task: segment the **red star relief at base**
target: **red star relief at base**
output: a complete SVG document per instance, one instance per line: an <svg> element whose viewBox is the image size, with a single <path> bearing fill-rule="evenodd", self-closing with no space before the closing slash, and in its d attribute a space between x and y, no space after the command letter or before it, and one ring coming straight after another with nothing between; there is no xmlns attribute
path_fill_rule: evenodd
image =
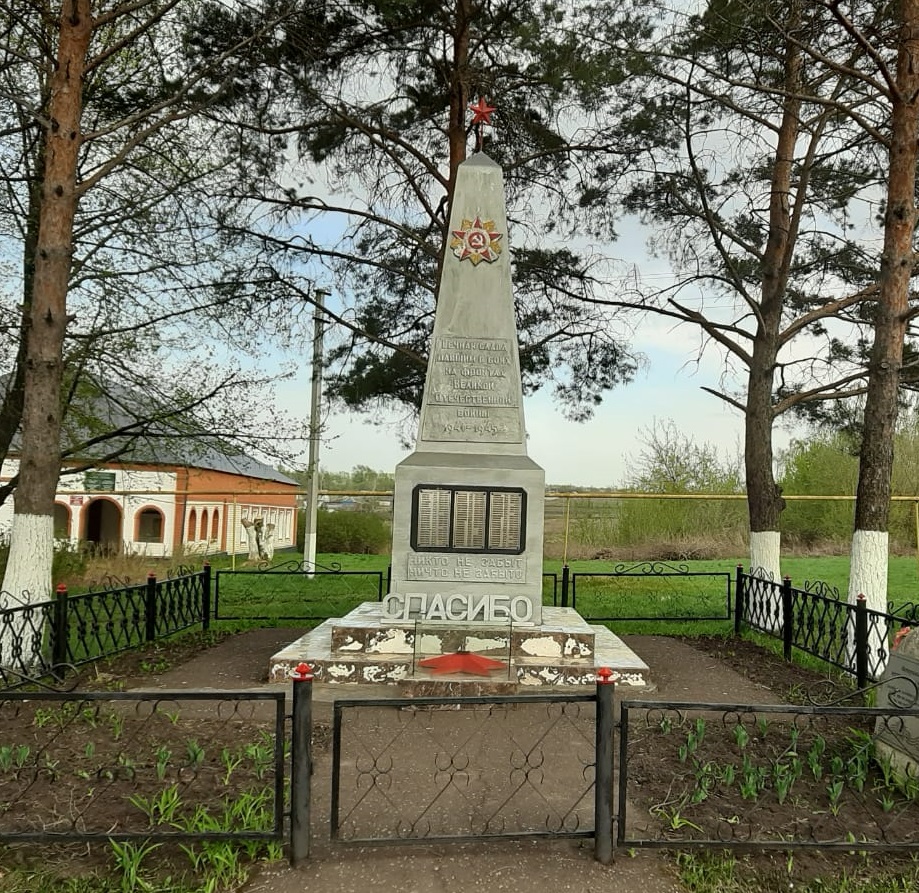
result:
<svg viewBox="0 0 919 893"><path fill-rule="evenodd" d="M425 659L419 662L419 666L431 670L436 674L462 674L483 676L487 677L494 671L508 669L505 662L486 657L482 655L465 651L459 651Z"/></svg>

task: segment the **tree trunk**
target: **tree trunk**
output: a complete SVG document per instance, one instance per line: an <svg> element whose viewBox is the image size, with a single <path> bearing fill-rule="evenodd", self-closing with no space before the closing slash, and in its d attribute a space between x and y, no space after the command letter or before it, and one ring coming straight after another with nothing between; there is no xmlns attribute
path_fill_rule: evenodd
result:
<svg viewBox="0 0 919 893"><path fill-rule="evenodd" d="M901 0L895 89L892 93L888 186L884 227L884 244L879 274L879 289L863 424L848 597L851 604L863 593L869 609L886 611L887 599L888 530L894 438L898 407L898 391L909 308L909 286L913 263L913 242L916 220L915 189L919 119L919 0ZM885 643L875 639L871 647L886 650Z"/></svg>
<svg viewBox="0 0 919 893"><path fill-rule="evenodd" d="M786 47L785 68L785 99L772 170L768 237L763 256L759 319L750 358L745 423L745 469L749 516L751 573L776 581L781 580L779 520L785 504L775 480L773 465L773 390L786 288L796 237L791 207L791 195L795 150L800 128L800 100L802 77L801 50L797 43L789 40ZM789 20L789 29L795 28L797 13L793 7Z"/></svg>
<svg viewBox="0 0 919 893"><path fill-rule="evenodd" d="M437 300L445 253L446 243L449 236L447 229L455 183L457 167L466 159L466 120L467 114L469 45L472 13L469 0L455 0L452 38L453 42L453 60L450 72L449 95L449 115L447 125L447 137L449 157L449 173L446 196L439 207L443 209L443 240L442 249L439 253L435 282L435 304Z"/></svg>
<svg viewBox="0 0 919 893"><path fill-rule="evenodd" d="M449 165L448 202L452 200L457 167L466 159L466 130L467 104L469 100L468 81L469 48L471 20L470 0L456 0L454 16L453 45L454 54L449 89L450 102L448 127ZM445 221L449 219L449 206L446 210Z"/></svg>
<svg viewBox="0 0 919 893"><path fill-rule="evenodd" d="M2 589L32 601L50 599L53 550L53 508L60 468L62 358L66 319L66 303L72 258L72 233L77 204L76 181L78 157L81 144L82 81L93 25L89 0L64 0L61 12L57 63L51 78L51 94L48 108L49 124L44 137L44 166L25 368L21 458L8 561Z"/></svg>
<svg viewBox="0 0 919 893"><path fill-rule="evenodd" d="M772 394L776 352L774 339L758 338L752 355L748 380L747 411L745 419L745 472L750 532L750 562L751 574L777 581L781 579L779 519L785 504L774 476L772 435L773 431Z"/></svg>
<svg viewBox="0 0 919 893"><path fill-rule="evenodd" d="M29 171L27 213L25 221L23 248L23 294L19 320L19 335L16 356L6 391L0 401L0 463L7 457L13 440L21 425L24 405L24 385L35 271L42 192L41 174L45 165L44 144L38 139L33 168ZM14 478L0 486L0 506L4 503L14 489L17 482ZM42 109L47 111L47 97L42 101Z"/></svg>

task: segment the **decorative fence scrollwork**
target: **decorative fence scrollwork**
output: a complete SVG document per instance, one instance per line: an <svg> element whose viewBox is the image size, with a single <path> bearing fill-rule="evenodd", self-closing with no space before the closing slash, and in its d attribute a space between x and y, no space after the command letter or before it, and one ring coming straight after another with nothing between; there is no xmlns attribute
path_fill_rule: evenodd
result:
<svg viewBox="0 0 919 893"><path fill-rule="evenodd" d="M778 583L745 573L738 567L736 580L735 631L739 633L744 625L782 640L785 657L789 660L795 647L855 676L857 687L864 688L870 680L879 680L887 664L893 636L903 626L913 622L914 613L909 606L895 612L879 612L867 608L863 598L853 604L844 600L837 589L819 581L807 581L804 589L793 588L790 578Z"/></svg>
<svg viewBox="0 0 919 893"><path fill-rule="evenodd" d="M53 675L68 666L76 666L116 654L198 624L207 625L211 592L210 568L206 564L202 571L185 576L160 580L151 574L143 584L70 595L64 586L58 587L54 599L32 603L8 594L0 598L0 679L4 687L16 687L24 679Z"/></svg>
<svg viewBox="0 0 919 893"><path fill-rule="evenodd" d="M288 621L295 620L314 621L344 615L364 602L383 600L385 576L381 571L342 571L340 564L315 565L302 561L291 560L272 565L264 563L253 568L236 570L217 570L214 575L213 620L239 620ZM273 591L269 601L263 597L265 580L269 580Z"/></svg>
<svg viewBox="0 0 919 893"><path fill-rule="evenodd" d="M581 572L567 573L567 567L563 569L563 605L567 605L567 582L570 575L571 605L586 619L592 621L635 620L666 621L725 620L730 618L733 605L731 576L728 572L710 571L690 571L687 564L675 564L659 561L643 561L632 563L618 563L608 572Z"/></svg>
<svg viewBox="0 0 919 893"><path fill-rule="evenodd" d="M595 696L555 694L550 696L346 701L335 702L331 838L343 843L384 844L413 840L426 842L531 837L593 837L595 802Z"/></svg>

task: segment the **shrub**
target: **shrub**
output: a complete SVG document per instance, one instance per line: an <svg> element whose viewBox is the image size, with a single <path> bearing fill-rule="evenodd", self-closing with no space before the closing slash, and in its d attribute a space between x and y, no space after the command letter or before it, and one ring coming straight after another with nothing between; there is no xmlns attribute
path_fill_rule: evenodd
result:
<svg viewBox="0 0 919 893"><path fill-rule="evenodd" d="M676 558L700 557L719 547L728 554L744 541L747 525L747 512L744 500L718 499L718 494L739 494L741 490L741 472L739 458L722 457L712 444L696 444L671 421L655 421L650 429L643 430L644 447L639 456L631 461L631 471L626 483L627 489L646 494L645 499L623 499L614 517L615 523L607 534L609 546L631 550L667 546L657 557Z"/></svg>
<svg viewBox="0 0 919 893"><path fill-rule="evenodd" d="M743 500L727 500L711 497L696 499L639 499L623 500L614 536L609 542L633 549L653 545L656 551L669 544L659 553L659 557L679 558L706 557L711 551L732 554L744 543L747 525L746 504Z"/></svg>
<svg viewBox="0 0 919 893"><path fill-rule="evenodd" d="M384 554L390 549L391 534L388 522L383 518L370 512L354 511L338 511L332 512L321 510L317 512L317 552L333 553ZM298 523L298 546L302 552L304 545L305 513L301 511Z"/></svg>

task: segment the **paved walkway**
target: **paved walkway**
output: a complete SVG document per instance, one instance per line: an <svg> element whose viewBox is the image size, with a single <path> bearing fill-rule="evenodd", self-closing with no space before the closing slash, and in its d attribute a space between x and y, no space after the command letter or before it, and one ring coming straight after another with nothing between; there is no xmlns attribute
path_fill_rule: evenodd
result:
<svg viewBox="0 0 919 893"><path fill-rule="evenodd" d="M312 858L297 870L284 866L261 868L245 888L248 893L455 893L484 890L529 893L574 891L585 893L682 893L670 857L651 849L632 855L620 851L614 863L606 867L593 860L593 841L550 841L427 846L351 847L330 844L328 837L328 795L331 759L328 752L317 754L314 776L314 833ZM703 700L752 703L773 701L771 694L710 657L678 641L662 636L627 637L627 643L649 664L657 690L640 696L658 700ZM149 680L150 688L254 688L266 684L269 656L299 634L293 630L256 630L233 638L173 670ZM316 686L316 713L320 719L344 687ZM626 692L625 697L639 696L637 692Z"/></svg>

